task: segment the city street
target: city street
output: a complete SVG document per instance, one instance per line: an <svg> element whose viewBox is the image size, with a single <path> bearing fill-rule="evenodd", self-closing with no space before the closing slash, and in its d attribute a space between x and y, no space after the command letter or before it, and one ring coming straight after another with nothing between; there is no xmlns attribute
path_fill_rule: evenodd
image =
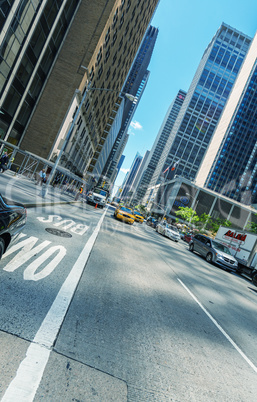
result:
<svg viewBox="0 0 257 402"><path fill-rule="evenodd" d="M5 255L0 263L0 339L1 345L0 384L0 397L2 401L179 401L255 401L257 389L256 313L257 299L257 288L245 279L208 264L203 258L188 251L187 244L181 241L176 243L158 234L151 228L143 224L128 225L114 219L112 206L103 211L81 203L28 208L28 220L19 242Z"/></svg>
<svg viewBox="0 0 257 402"><path fill-rule="evenodd" d="M216 1L214 7L206 7L206 2L172 2L167 0L31 1L0 1L0 351L0 402L257 402L257 392L257 57L256 2Z"/></svg>

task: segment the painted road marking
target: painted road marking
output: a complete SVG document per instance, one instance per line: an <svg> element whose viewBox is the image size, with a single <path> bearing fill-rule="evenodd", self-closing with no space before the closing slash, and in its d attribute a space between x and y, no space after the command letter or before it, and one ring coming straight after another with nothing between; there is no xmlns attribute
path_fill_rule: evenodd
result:
<svg viewBox="0 0 257 402"><path fill-rule="evenodd" d="M62 230L66 230L70 229L70 231L74 233L82 236L89 228L89 226L82 224L78 224L74 221L71 219L62 218L61 216L57 215L48 215L48 218L42 217L37 217L37 221L44 223L53 223L53 225L57 227L62 226Z"/></svg>
<svg viewBox="0 0 257 402"><path fill-rule="evenodd" d="M60 245L52 246L46 250L43 250L47 247L52 243L49 241L44 241L40 244L36 246L37 241L38 243L38 238L32 236L14 245L4 254L3 259L12 254L15 253L15 255L12 260L7 263L3 270L9 272L13 272L21 266L28 261L33 258L33 260L27 268L25 269L23 274L24 280L31 280L36 281L41 280L50 275L66 255L66 248ZM44 267L44 263L49 260L52 255L54 257ZM20 238L27 236L25 234L21 233ZM45 251L39 257L38 254L42 251ZM36 273L36 272L40 266L41 270ZM21 251L17 251L21 249Z"/></svg>
<svg viewBox="0 0 257 402"><path fill-rule="evenodd" d="M95 229L71 270L70 273L63 284L52 305L27 351L25 359L21 363L18 369L15 377L9 385L1 401L4 402L32 402L35 396L38 387L40 383L50 355L51 349L56 339L71 301L88 259L101 227L104 218L107 211L106 210L100 219Z"/></svg>
<svg viewBox="0 0 257 402"><path fill-rule="evenodd" d="M195 301L201 308L210 319L220 331L226 338L237 351L243 358L253 370L257 373L257 368L244 353L232 339L226 332L218 323L214 318L204 307L194 295L181 280L177 278L180 283Z"/></svg>

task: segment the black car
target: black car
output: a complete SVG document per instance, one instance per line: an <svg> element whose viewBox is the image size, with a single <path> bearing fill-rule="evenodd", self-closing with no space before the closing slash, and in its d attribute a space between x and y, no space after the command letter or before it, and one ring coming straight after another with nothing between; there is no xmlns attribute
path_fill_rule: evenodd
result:
<svg viewBox="0 0 257 402"><path fill-rule="evenodd" d="M156 228L156 226L158 222L155 218L151 217L148 217L146 221L146 223L148 226L152 226L150 227Z"/></svg>
<svg viewBox="0 0 257 402"><path fill-rule="evenodd" d="M14 203L13 201L7 200L0 195L0 259L10 245L17 239L19 234L25 225L26 224L27 214L26 208L20 203Z"/></svg>

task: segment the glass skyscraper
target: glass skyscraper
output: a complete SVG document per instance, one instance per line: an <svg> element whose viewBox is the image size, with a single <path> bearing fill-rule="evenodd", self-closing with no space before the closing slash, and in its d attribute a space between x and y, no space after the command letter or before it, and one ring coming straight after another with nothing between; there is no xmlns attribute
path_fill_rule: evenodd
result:
<svg viewBox="0 0 257 402"><path fill-rule="evenodd" d="M163 159L163 154L164 150L168 143L171 131L175 122L184 100L187 92L180 90L177 95L170 105L160 129L150 152L146 166L146 167L138 184L136 189L134 189L135 194L134 197L135 201L137 202L142 199L145 195L148 187L153 179L155 178L158 167Z"/></svg>
<svg viewBox="0 0 257 402"><path fill-rule="evenodd" d="M122 188L121 199L124 201L128 200L132 195L133 194L132 189L131 187L133 182L140 167L143 157L138 153L137 153L132 164L129 172L125 182L124 183Z"/></svg>
<svg viewBox="0 0 257 402"><path fill-rule="evenodd" d="M257 204L257 33L250 48L224 111L196 179L196 183L247 205Z"/></svg>
<svg viewBox="0 0 257 402"><path fill-rule="evenodd" d="M242 64L251 43L251 38L222 22L222 24L206 49L204 53L175 123L171 133L170 139L171 147L166 151L167 157L163 166L158 167L160 174L168 167L177 162L176 174L191 180L195 179L201 163L209 144ZM154 184L160 182L160 177Z"/></svg>

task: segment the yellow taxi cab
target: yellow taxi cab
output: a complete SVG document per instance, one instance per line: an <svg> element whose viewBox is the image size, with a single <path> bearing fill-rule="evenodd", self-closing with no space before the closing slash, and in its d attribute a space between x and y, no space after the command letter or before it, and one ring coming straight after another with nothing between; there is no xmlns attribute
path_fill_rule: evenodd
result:
<svg viewBox="0 0 257 402"><path fill-rule="evenodd" d="M133 224L135 220L135 217L133 213L132 209L128 208L124 206L121 206L117 207L114 213L114 217L117 219L124 221L128 223Z"/></svg>
<svg viewBox="0 0 257 402"><path fill-rule="evenodd" d="M135 220L138 222L143 223L144 221L144 217L139 211L135 210L134 209L134 213L133 211L135 218Z"/></svg>

